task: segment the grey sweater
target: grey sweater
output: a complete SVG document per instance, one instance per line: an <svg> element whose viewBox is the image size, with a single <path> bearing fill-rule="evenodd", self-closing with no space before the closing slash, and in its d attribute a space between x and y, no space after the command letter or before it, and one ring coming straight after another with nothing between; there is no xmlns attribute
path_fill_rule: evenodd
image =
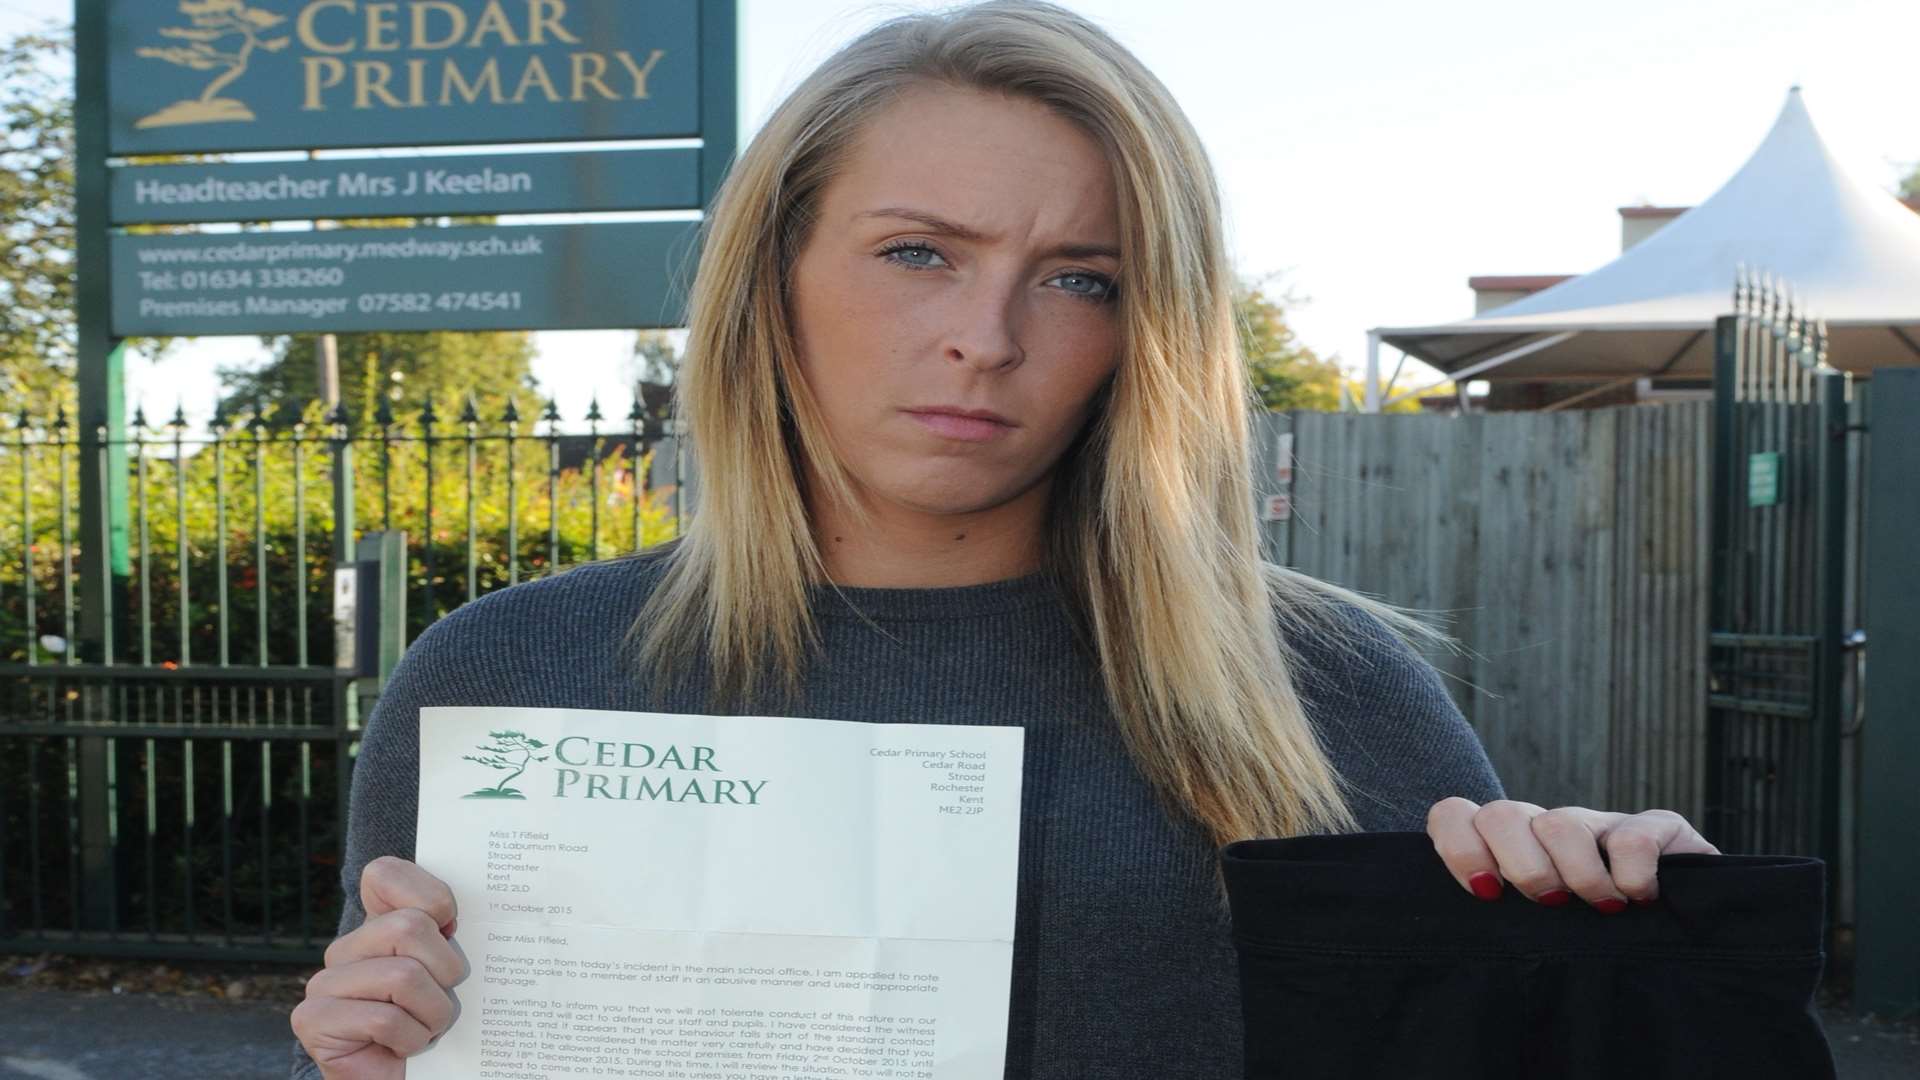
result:
<svg viewBox="0 0 1920 1080"><path fill-rule="evenodd" d="M823 649L805 680L802 700L776 714L856 721L1023 726L1026 736L1006 1078L1016 1080L1233 1080L1241 1075L1241 1026L1235 955L1217 891L1214 847L1197 825L1170 814L1132 763L1115 730L1096 667L1077 644L1069 613L1047 578L1039 575L963 588L817 590ZM657 580L662 560L644 556L594 564L483 596L432 625L405 653L368 722L352 785L341 933L364 921L357 890L361 867L383 853L414 857L419 709L439 705L534 706L693 713L710 712L703 695L663 693L637 683L618 645ZM1348 608L1358 647L1305 639L1288 642L1301 658L1300 687L1314 727L1349 789L1349 801L1365 831L1423 830L1428 807L1455 793L1482 802L1504 796L1483 749L1428 664L1398 644L1375 619ZM313 1080L320 1072L296 1046L294 1077Z"/></svg>

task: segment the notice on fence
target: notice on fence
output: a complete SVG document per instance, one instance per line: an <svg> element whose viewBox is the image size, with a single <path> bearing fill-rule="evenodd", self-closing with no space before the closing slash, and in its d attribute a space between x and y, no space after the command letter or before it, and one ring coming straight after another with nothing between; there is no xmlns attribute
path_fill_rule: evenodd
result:
<svg viewBox="0 0 1920 1080"><path fill-rule="evenodd" d="M971 1080L1003 1073L1011 970L1023 739L1022 729L554 709L423 708L417 862L453 888L470 976L455 989L459 1019L431 1049L407 1062L409 1080L569 1080L588 1077L649 1078Z"/></svg>

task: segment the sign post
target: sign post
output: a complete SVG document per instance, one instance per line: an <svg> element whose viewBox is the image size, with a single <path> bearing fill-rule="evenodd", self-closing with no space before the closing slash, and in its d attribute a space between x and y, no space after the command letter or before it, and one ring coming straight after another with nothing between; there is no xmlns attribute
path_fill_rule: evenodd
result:
<svg viewBox="0 0 1920 1080"><path fill-rule="evenodd" d="M110 327L107 190L108 105L107 22L103 0L77 0L75 32L76 286L78 435L83 449L79 482L81 515L80 630L77 657L92 662L112 662L106 648L113 637L112 600L129 576L123 341Z"/></svg>
<svg viewBox="0 0 1920 1080"><path fill-rule="evenodd" d="M124 611L114 611L129 575L123 340L110 329L107 212L108 92L107 21L102 0L76 0L75 46L75 205L77 434L81 449L79 474L80 542L78 641L68 642L69 655L90 663L113 664L115 641L126 642ZM78 739L80 870L89 882L111 881L113 853L106 739L97 736ZM78 915L87 928L111 929L114 919L112 890L89 888Z"/></svg>

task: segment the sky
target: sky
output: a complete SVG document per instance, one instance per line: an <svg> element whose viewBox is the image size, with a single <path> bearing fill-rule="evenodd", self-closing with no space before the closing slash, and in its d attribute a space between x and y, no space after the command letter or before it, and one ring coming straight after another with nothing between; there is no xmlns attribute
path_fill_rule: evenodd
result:
<svg viewBox="0 0 1920 1080"><path fill-rule="evenodd" d="M1605 5L1501 0L1358 0L1343 4L1296 0L1064 0L1108 29L1166 83L1200 133L1221 182L1234 263L1242 274L1300 298L1289 319L1306 345L1355 369L1364 363L1368 328L1450 321L1473 313L1469 275L1580 272L1600 266L1619 252L1619 206L1697 204L1731 176L1757 145L1795 84L1837 159L1864 181L1888 190L1920 159L1920 113L1914 109L1911 74L1920 45L1920 5L1898 0L1619 0ZM741 0L741 146L785 92L835 48L892 13L946 6L929 0L883 4L825 0ZM534 375L568 418L581 416L593 394L625 407L630 331L538 333ZM128 402L170 415L177 398L198 418L212 408L216 367L258 363L265 355L256 337L183 340L155 363L139 357L128 362ZM0 36L70 20L71 0L0 0Z"/></svg>

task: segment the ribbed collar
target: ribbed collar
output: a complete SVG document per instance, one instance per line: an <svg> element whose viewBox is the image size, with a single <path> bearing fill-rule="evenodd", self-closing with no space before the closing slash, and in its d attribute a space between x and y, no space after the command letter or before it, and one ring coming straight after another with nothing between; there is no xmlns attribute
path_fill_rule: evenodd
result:
<svg viewBox="0 0 1920 1080"><path fill-rule="evenodd" d="M1061 598L1052 578L1043 571L1015 578L967 586L936 588L886 588L813 586L810 591L815 615L827 618L867 619L877 621L938 621L1006 613L1060 603Z"/></svg>

